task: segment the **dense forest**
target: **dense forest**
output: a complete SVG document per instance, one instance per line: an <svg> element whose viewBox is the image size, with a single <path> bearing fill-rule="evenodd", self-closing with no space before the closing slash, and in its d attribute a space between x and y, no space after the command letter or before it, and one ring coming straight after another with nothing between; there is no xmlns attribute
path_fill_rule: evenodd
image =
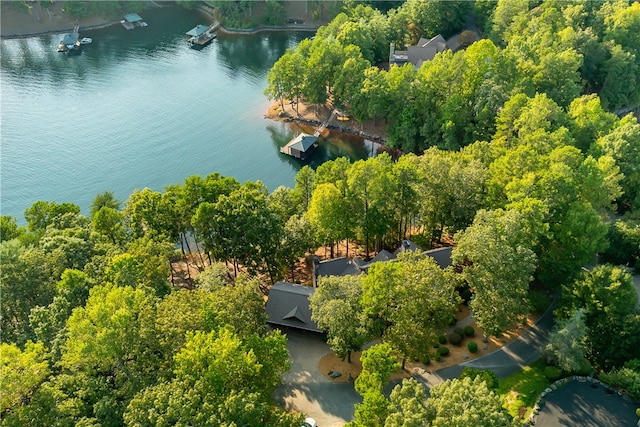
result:
<svg viewBox="0 0 640 427"><path fill-rule="evenodd" d="M640 99L640 3L618 2L425 2L410 0L384 11L373 7L377 2L343 2L343 13L277 61L269 75L268 97L281 102L294 99L312 104L334 103L358 120L381 120L389 126L389 145L407 153L394 160L388 153L353 163L344 158L299 170L294 188L280 187L270 192L261 182L242 182L218 175L192 176L161 191L137 190L122 204L109 191L97 195L87 216L72 202L37 201L25 211L26 228L8 215L0 218L2 344L0 413L3 425L255 425L300 426L302 417L273 406L271 396L289 365L285 335L265 327L264 296L276 280L296 281L295 266L321 245L333 256L338 241L365 258L408 237L427 248L452 243L454 267L444 270L417 254L407 254L394 263L374 263L366 276L323 279L311 302L314 317L322 324L333 351L346 357L375 336L383 341L363 356L363 371L354 384L364 400L356 409L354 425L400 425L412 418L426 425L451 425L448 408L465 392L474 392L476 405L461 415L505 426L510 422L486 378L474 373L432 389L428 401L418 383L406 381L388 397L382 389L397 360L435 358L434 346L460 301L465 298L483 330L496 336L548 301L540 295L558 295L557 325L543 358L562 373L594 372L640 397L640 315L630 271L640 271L640 125L633 115L618 111L637 106ZM471 13L488 36L457 52L445 51L415 71L412 65L392 66L388 71L372 65L388 59L389 43L407 47L422 37L459 32Z"/></svg>

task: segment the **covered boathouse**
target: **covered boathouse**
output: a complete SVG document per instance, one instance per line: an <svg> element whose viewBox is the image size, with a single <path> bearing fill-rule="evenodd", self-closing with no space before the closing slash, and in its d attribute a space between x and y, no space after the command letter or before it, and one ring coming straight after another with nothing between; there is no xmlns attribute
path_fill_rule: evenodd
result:
<svg viewBox="0 0 640 427"><path fill-rule="evenodd" d="M199 24L185 34L189 36L188 41L189 45L193 47L204 46L215 38L216 34L212 31L211 32L211 27L204 25Z"/></svg>
<svg viewBox="0 0 640 427"><path fill-rule="evenodd" d="M318 146L318 137L314 135L310 135L305 133L301 133L293 139L283 147L279 150L283 153L302 160L306 159L313 149Z"/></svg>
<svg viewBox="0 0 640 427"><path fill-rule="evenodd" d="M147 23L143 21L142 17L136 13L127 13L124 18L121 22L125 29L130 30L134 29L136 27L146 27Z"/></svg>

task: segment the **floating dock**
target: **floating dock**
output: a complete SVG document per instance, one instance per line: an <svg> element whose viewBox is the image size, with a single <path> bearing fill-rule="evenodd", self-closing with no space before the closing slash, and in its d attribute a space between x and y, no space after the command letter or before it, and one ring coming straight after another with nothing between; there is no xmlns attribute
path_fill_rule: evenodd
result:
<svg viewBox="0 0 640 427"><path fill-rule="evenodd" d="M198 25L186 33L185 34L189 37L187 41L190 46L196 48L204 46L216 38L216 34L211 26L202 25Z"/></svg>
<svg viewBox="0 0 640 427"><path fill-rule="evenodd" d="M62 52L70 55L75 54L79 54L81 50L81 43L78 32L72 32L74 33L66 34L60 42L57 48L57 52Z"/></svg>
<svg viewBox="0 0 640 427"><path fill-rule="evenodd" d="M143 19L141 16L136 13L129 13L125 15L123 20L121 20L121 23L126 30L131 30L137 27L146 27L147 23Z"/></svg>

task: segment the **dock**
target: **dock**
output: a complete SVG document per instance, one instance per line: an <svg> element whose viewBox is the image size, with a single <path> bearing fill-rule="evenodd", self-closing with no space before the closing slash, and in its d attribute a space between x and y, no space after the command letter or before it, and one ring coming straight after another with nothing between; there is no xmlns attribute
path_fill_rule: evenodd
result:
<svg viewBox="0 0 640 427"><path fill-rule="evenodd" d="M318 137L319 137L333 119L335 117L336 113L337 110L333 109L328 119L323 122L314 133L313 136Z"/></svg>
<svg viewBox="0 0 640 427"><path fill-rule="evenodd" d="M81 52L81 43L79 38L78 27L75 27L73 33L66 34L60 42L56 50L59 52L65 53L69 55L78 54Z"/></svg>
<svg viewBox="0 0 640 427"><path fill-rule="evenodd" d="M129 13L125 15L123 20L121 20L121 23L126 30L131 30L137 27L146 27L147 23L143 19L141 16L136 13Z"/></svg>
<svg viewBox="0 0 640 427"><path fill-rule="evenodd" d="M185 34L189 37L187 41L190 46L196 48L204 46L216 38L216 34L213 26L198 25L186 33Z"/></svg>
<svg viewBox="0 0 640 427"><path fill-rule="evenodd" d="M279 150L283 153L299 159L304 160L308 157L312 150L318 146L318 138L325 130L337 114L337 110L333 109L329 117L323 122L320 125L316 130L313 135L301 133L290 141L283 147Z"/></svg>
<svg viewBox="0 0 640 427"><path fill-rule="evenodd" d="M299 159L304 160L308 157L312 150L318 146L318 136L314 135L310 135L305 133L301 133L290 141L283 147L279 150L283 153Z"/></svg>

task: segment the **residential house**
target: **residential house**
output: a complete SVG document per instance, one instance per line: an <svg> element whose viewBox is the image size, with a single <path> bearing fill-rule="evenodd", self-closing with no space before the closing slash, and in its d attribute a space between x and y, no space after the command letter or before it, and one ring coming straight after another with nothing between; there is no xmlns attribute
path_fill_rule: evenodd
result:
<svg viewBox="0 0 640 427"><path fill-rule="evenodd" d="M311 318L311 310L309 304L309 297L315 292L315 288L286 282L278 282L271 287L265 309L267 316L267 322L274 325L291 327L314 332L323 332Z"/></svg>

